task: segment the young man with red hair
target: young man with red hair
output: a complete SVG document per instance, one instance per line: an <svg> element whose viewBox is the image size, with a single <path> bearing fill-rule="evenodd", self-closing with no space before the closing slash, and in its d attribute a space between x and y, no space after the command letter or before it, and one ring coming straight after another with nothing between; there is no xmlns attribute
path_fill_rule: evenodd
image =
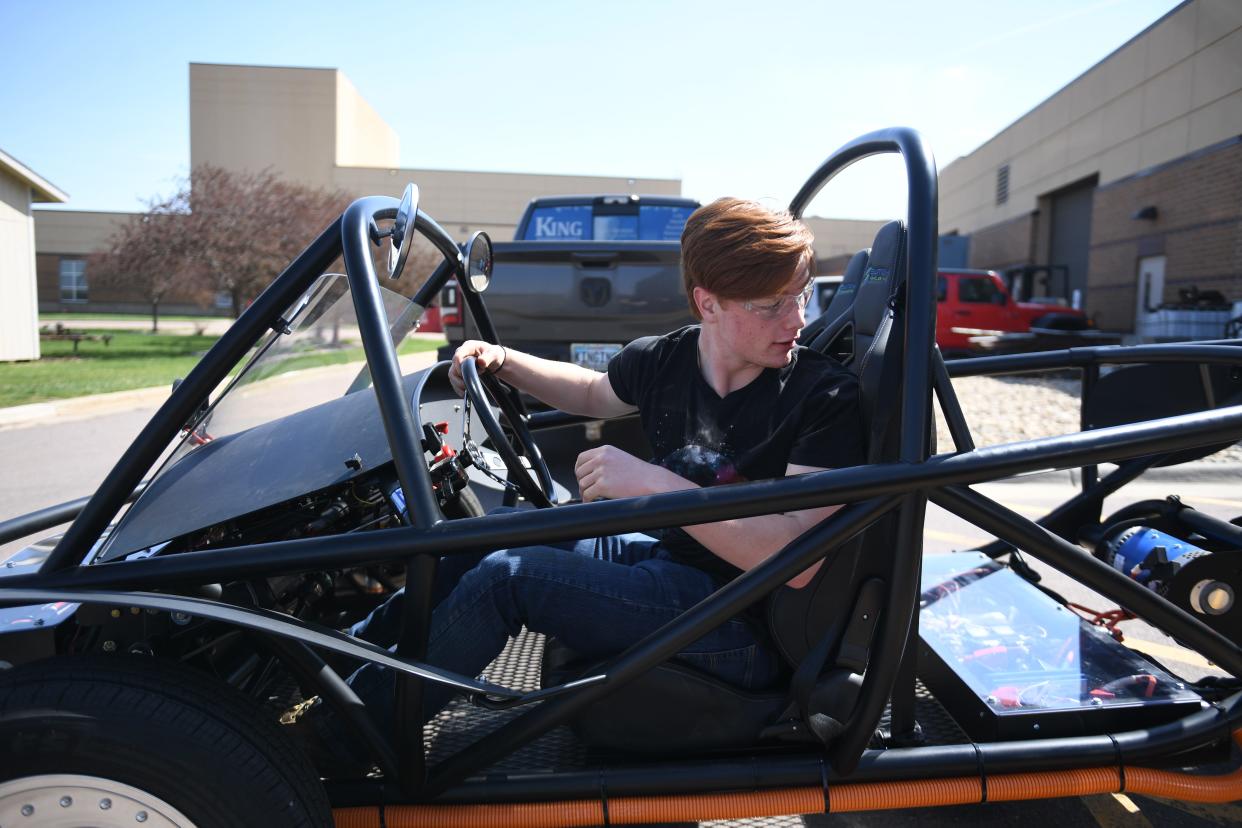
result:
<svg viewBox="0 0 1242 828"><path fill-rule="evenodd" d="M832 359L796 345L813 276L812 235L799 220L751 201L723 198L694 212L682 235L683 277L691 311L701 322L659 337L645 337L628 344L602 373L477 341L466 342L455 352L449 380L462 391L461 364L465 359L557 409L601 419L637 412L655 453L651 463L608 445L584 451L574 468L583 500L626 498L741 481L774 478L857 464L864 460L855 378ZM740 573L759 564L839 507L829 507L664 530L659 537L635 534L591 539L572 544L504 549L469 561L455 555L442 561L427 662L469 676L477 675L522 627L553 636L584 657L601 658L618 653L693 606ZM779 659L754 618L732 618L679 655L678 659L745 688L762 689L779 676ZM368 664L349 679L360 697L391 711L392 682L384 669ZM399 604L391 601L354 628L355 635L385 646L396 642ZM445 687L427 685L425 714L430 717L450 699ZM815 573L812 568L789 583L803 587Z"/></svg>

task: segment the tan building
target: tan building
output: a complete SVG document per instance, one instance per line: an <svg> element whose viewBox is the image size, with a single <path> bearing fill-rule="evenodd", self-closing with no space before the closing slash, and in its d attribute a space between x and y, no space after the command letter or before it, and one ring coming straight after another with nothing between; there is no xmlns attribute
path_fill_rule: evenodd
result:
<svg viewBox="0 0 1242 828"><path fill-rule="evenodd" d="M842 274L852 255L865 248L870 248L878 231L888 222L884 220L865 220L833 219L818 217L807 217L803 220L815 236L815 250L817 262L816 272L820 275L831 275Z"/></svg>
<svg viewBox="0 0 1242 828"><path fill-rule="evenodd" d="M1228 301L1242 300L1242 4L1234 0L1187 0L969 155L949 163L940 174L940 232L970 236L970 266L1001 269L1025 265L1064 265L1047 285L1036 285L1035 295L1080 296L1088 313L1105 329L1143 332L1158 304L1178 301L1180 290L1217 291Z"/></svg>
<svg viewBox="0 0 1242 828"><path fill-rule="evenodd" d="M681 194L679 179L557 175L406 168L399 167L399 139L342 72L328 68L289 68L191 63L190 68L190 165L208 164L231 170L255 172L266 170L301 184L359 195L398 194L413 180L420 189L420 205L459 240L478 230L485 230L499 241L512 238L518 219L532 197L589 193ZM85 302L60 292L57 275L62 267L84 267L88 254L100 248L124 213L40 211L36 215L41 310L145 311L142 298L115 291L87 293ZM869 245L880 223L811 219L819 258L832 261ZM214 308L203 309L172 299L167 313L223 312Z"/></svg>
<svg viewBox="0 0 1242 828"><path fill-rule="evenodd" d="M36 301L36 280L34 224L31 207L33 203L62 203L68 199L67 195L12 157L0 150L0 360L6 361L38 359L40 355Z"/></svg>

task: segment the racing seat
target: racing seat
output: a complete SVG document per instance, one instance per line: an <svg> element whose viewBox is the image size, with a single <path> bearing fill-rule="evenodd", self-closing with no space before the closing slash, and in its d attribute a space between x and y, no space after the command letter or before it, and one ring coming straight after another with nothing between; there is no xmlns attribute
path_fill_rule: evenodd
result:
<svg viewBox="0 0 1242 828"><path fill-rule="evenodd" d="M674 660L660 665L589 708L572 725L587 745L630 752L693 753L753 746L761 742L788 739L829 741L850 717L868 660L874 621L879 615L895 551L896 515L891 513L827 557L812 583L799 590L783 587L767 598L766 619L771 642L792 669L774 687L748 692ZM847 316L857 358L850 366L859 378L864 421L870 424L867 451L868 462L896 460L898 419L889 413L900 409L902 361L899 290L905 275L905 230L902 222L892 222L880 230ZM592 666L552 639L544 649L544 687L583 674ZM849 623L863 606L874 606L870 627Z"/></svg>
<svg viewBox="0 0 1242 828"><path fill-rule="evenodd" d="M844 331L850 326L852 319L849 314L869 258L870 248L857 252L848 263L841 283L826 309L814 320L804 328L798 339L799 344L810 347L814 347L844 363L851 354L847 351L840 354L822 344L830 341L849 347L848 334L843 335ZM824 331L829 331L824 337L820 347L813 345Z"/></svg>

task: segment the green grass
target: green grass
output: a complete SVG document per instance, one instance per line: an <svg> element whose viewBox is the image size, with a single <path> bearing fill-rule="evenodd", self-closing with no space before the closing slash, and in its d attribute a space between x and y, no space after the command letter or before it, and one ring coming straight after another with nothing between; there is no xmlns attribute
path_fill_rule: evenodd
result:
<svg viewBox="0 0 1242 828"><path fill-rule="evenodd" d="M92 312L76 313L53 312L39 314L40 321L74 321L86 319L105 322L110 320L123 321L151 321L151 314L93 313ZM159 321L168 321L208 322L216 320L229 318L226 314L220 315L193 316L189 315L168 315L160 314Z"/></svg>
<svg viewBox="0 0 1242 828"><path fill-rule="evenodd" d="M106 347L102 341L82 341L75 357L71 341L45 340L41 342L42 359L33 362L0 363L0 408L56 399L171 384L173 379L185 376L218 338L214 336L181 334L152 334L138 331L93 329L84 332L95 335L110 334L113 340ZM349 348L303 354L283 362L278 373L363 360L362 347ZM413 339L402 343L398 353L405 354L433 350L443 343L437 340Z"/></svg>

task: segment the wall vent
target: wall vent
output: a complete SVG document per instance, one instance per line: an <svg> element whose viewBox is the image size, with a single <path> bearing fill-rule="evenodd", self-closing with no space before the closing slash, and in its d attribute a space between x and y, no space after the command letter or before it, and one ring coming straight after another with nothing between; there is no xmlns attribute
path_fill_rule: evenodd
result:
<svg viewBox="0 0 1242 828"><path fill-rule="evenodd" d="M1010 169L1008 163L999 167L997 171L996 186L996 205L1001 205L1007 202L1009 194L1009 175Z"/></svg>

